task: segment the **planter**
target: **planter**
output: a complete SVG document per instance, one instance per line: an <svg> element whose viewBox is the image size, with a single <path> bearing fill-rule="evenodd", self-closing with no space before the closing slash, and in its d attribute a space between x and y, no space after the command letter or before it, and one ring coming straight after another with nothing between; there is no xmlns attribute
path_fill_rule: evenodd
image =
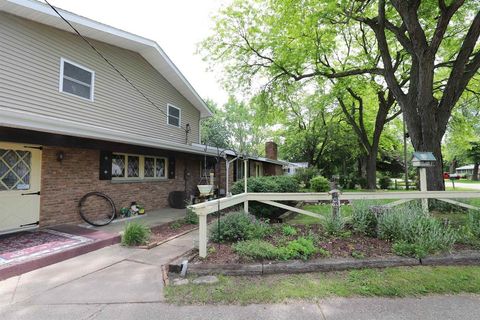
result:
<svg viewBox="0 0 480 320"><path fill-rule="evenodd" d="M213 190L213 185L197 185L197 187L201 195L211 194Z"/></svg>

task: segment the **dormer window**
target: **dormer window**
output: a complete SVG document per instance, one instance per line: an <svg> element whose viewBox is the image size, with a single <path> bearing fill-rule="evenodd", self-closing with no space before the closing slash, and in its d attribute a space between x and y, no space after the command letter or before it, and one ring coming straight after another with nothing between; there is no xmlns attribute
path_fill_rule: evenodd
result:
<svg viewBox="0 0 480 320"><path fill-rule="evenodd" d="M181 125L181 109L169 104L168 106L167 104L168 113L167 120L169 125L175 126L176 127L180 127Z"/></svg>
<svg viewBox="0 0 480 320"><path fill-rule="evenodd" d="M62 58L61 60L60 73L60 92L69 94L93 101L94 85L94 72L80 65L66 60Z"/></svg>

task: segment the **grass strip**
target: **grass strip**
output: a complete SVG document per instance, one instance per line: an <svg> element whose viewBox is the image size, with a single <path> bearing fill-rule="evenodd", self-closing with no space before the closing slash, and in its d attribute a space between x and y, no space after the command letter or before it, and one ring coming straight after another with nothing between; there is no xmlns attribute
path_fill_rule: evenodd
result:
<svg viewBox="0 0 480 320"><path fill-rule="evenodd" d="M170 286L164 289L167 302L177 304L235 304L278 303L292 300L315 301L319 299L330 297L406 297L436 294L480 293L480 266L446 266L434 267L420 266L418 267L404 267L380 269L367 269L342 272L299 274L295 275L279 275L248 277L234 277L220 276L218 283L210 285L196 285Z"/></svg>

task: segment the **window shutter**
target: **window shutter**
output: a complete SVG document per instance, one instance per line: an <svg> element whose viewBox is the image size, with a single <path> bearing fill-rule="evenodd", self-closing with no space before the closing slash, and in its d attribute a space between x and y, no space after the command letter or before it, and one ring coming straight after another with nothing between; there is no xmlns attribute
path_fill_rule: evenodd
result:
<svg viewBox="0 0 480 320"><path fill-rule="evenodd" d="M100 151L99 179L100 180L111 180L112 178L112 152L108 151L102 151L104 150Z"/></svg>
<svg viewBox="0 0 480 320"><path fill-rule="evenodd" d="M233 164L233 181L237 181L238 179L238 170L239 160L237 159Z"/></svg>
<svg viewBox="0 0 480 320"><path fill-rule="evenodd" d="M169 157L168 160L168 179L175 179L175 173L176 172L175 165L175 158L173 157Z"/></svg>

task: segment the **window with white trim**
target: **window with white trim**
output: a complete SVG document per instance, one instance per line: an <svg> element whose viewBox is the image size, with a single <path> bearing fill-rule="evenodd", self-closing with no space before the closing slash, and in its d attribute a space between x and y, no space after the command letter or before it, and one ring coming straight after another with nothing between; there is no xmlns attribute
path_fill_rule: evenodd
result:
<svg viewBox="0 0 480 320"><path fill-rule="evenodd" d="M173 126L180 127L181 125L181 112L180 108L176 107L172 105L168 104L167 107L167 123Z"/></svg>
<svg viewBox="0 0 480 320"><path fill-rule="evenodd" d="M122 154L112 154L112 180L123 180L154 179L167 179L167 167L168 165L167 158L150 156Z"/></svg>
<svg viewBox="0 0 480 320"><path fill-rule="evenodd" d="M60 92L69 94L93 101L94 93L94 81L95 73L87 68L75 63L66 60L62 58L60 68Z"/></svg>

